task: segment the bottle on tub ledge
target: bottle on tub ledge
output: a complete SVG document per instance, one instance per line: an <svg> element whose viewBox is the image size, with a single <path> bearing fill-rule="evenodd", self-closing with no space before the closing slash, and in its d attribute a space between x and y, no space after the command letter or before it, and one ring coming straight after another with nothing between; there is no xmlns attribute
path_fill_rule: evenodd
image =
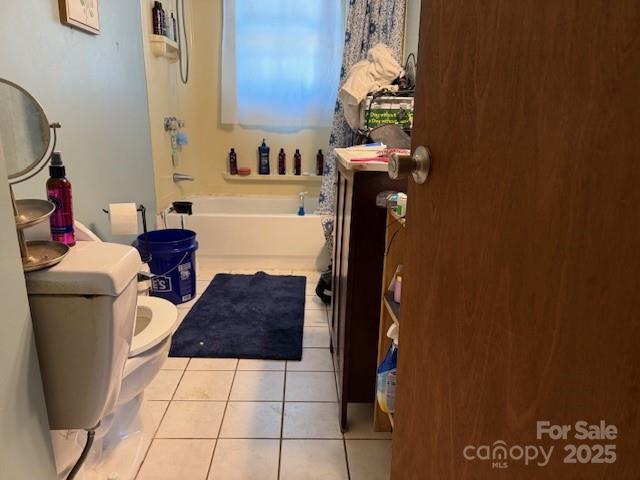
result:
<svg viewBox="0 0 640 480"><path fill-rule="evenodd" d="M233 147L230 150L228 157L229 157L229 171L230 175L237 175L238 173L237 160L237 155Z"/></svg>
<svg viewBox="0 0 640 480"><path fill-rule="evenodd" d="M281 148L278 157L278 174L281 175L285 175L286 173L286 154L283 148Z"/></svg>
<svg viewBox="0 0 640 480"><path fill-rule="evenodd" d="M316 175L318 176L322 176L324 172L324 156L321 149L319 149L317 154L316 161Z"/></svg>
<svg viewBox="0 0 640 480"><path fill-rule="evenodd" d="M296 149L294 156L294 175L298 175L297 176L301 175L301 160L302 162L300 151L299 149Z"/></svg>
<svg viewBox="0 0 640 480"><path fill-rule="evenodd" d="M265 139L263 139L262 144L258 148L258 173L261 175L270 175L270 166L269 155L270 149L267 145Z"/></svg>

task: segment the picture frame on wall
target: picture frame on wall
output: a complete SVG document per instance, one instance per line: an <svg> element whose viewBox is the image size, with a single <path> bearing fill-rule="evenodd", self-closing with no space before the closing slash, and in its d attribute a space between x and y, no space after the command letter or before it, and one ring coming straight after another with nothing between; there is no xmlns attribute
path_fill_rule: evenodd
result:
<svg viewBox="0 0 640 480"><path fill-rule="evenodd" d="M100 34L99 0L59 0L60 20L63 23L92 34Z"/></svg>

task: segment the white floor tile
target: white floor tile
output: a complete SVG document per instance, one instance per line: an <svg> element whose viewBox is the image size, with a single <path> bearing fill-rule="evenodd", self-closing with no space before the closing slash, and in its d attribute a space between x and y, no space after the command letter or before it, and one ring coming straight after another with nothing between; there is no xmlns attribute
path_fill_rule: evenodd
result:
<svg viewBox="0 0 640 480"><path fill-rule="evenodd" d="M284 372L261 371L237 371L231 392L230 400L241 401L277 401L282 400L284 388Z"/></svg>
<svg viewBox="0 0 640 480"><path fill-rule="evenodd" d="M209 281L214 278L216 274L221 273L229 273L229 269L219 265L217 265L215 261L204 259L197 259L196 263L197 265L196 274L197 272L197 280L202 281Z"/></svg>
<svg viewBox="0 0 640 480"><path fill-rule="evenodd" d="M161 368L163 370L184 370L189 362L189 358L169 357L165 361Z"/></svg>
<svg viewBox="0 0 640 480"><path fill-rule="evenodd" d="M225 410L225 402L187 401L172 401L167 410L156 435L157 438L217 438L220 428Z"/></svg>
<svg viewBox="0 0 640 480"><path fill-rule="evenodd" d="M328 326L322 327L309 327L305 326L304 328L303 347L312 347L329 348L330 344L330 336Z"/></svg>
<svg viewBox="0 0 640 480"><path fill-rule="evenodd" d="M174 329L174 333L182 323L186 317L190 310L190 307L185 308L178 306L177 311L178 312L177 321L176 325Z"/></svg>
<svg viewBox="0 0 640 480"><path fill-rule="evenodd" d="M263 269L261 270L270 275L291 275L293 274L293 270L287 269Z"/></svg>
<svg viewBox="0 0 640 480"><path fill-rule="evenodd" d="M148 428L148 433L153 437L159 426L169 404L169 401L149 401L145 400L141 408L141 415L148 415L148 417L143 417L143 421L149 421L149 424L145 423L145 429Z"/></svg>
<svg viewBox="0 0 640 480"><path fill-rule="evenodd" d="M323 303L321 299L315 295L314 291L307 291L307 294L305 298L306 302L305 305L305 309L309 310L310 309L328 309L327 305Z"/></svg>
<svg viewBox="0 0 640 480"><path fill-rule="evenodd" d="M175 400L204 400L223 401L227 400L233 379L234 371L190 371L186 370L175 394Z"/></svg>
<svg viewBox="0 0 640 480"><path fill-rule="evenodd" d="M187 302L177 305L177 309L187 310L193 307L202 294L206 289L210 282L210 280L201 281L203 280L196 280L196 290L195 295L193 299Z"/></svg>
<svg viewBox="0 0 640 480"><path fill-rule="evenodd" d="M171 400L178 384L183 373L182 371L170 370L161 370L145 390L144 395L145 400Z"/></svg>
<svg viewBox="0 0 640 480"><path fill-rule="evenodd" d="M224 418L220 438L280 438L282 414L282 403L278 402L228 402Z"/></svg>
<svg viewBox="0 0 640 480"><path fill-rule="evenodd" d="M287 371L316 371L331 372L334 370L333 366L332 357L329 349L317 348L303 348L302 361L287 361Z"/></svg>
<svg viewBox="0 0 640 480"><path fill-rule="evenodd" d="M318 309L314 310L305 310L304 317L304 326L311 326L324 327L328 326L328 318L327 314L326 309Z"/></svg>
<svg viewBox="0 0 640 480"><path fill-rule="evenodd" d="M346 439L391 439L391 432L374 432L373 427L373 417L374 407L373 403L349 403L347 410L347 429L344 435Z"/></svg>
<svg viewBox="0 0 640 480"><path fill-rule="evenodd" d="M281 371L285 370L286 362L277 360L268 360L246 359L241 359L238 364L238 370L257 371Z"/></svg>
<svg viewBox="0 0 640 480"><path fill-rule="evenodd" d="M178 479L189 480L206 480L207 474L214 448L215 440L189 439L154 439L136 480L174 480Z"/></svg>
<svg viewBox="0 0 640 480"><path fill-rule="evenodd" d="M337 402L337 394L334 376L333 372L288 372L287 376L285 398L286 401L296 401L311 402L316 401L333 402Z"/></svg>
<svg viewBox="0 0 640 480"><path fill-rule="evenodd" d="M390 476L391 458L391 440L347 440L346 444L350 475L351 480L389 480Z"/></svg>
<svg viewBox="0 0 640 480"><path fill-rule="evenodd" d="M296 275L304 276L306 277L306 281L309 285L310 284L316 285L320 277L321 273L320 271L303 271L295 270L294 273Z"/></svg>
<svg viewBox="0 0 640 480"><path fill-rule="evenodd" d="M307 439L341 439L342 435L339 424L338 403L314 403L286 402L284 410L283 431L282 438Z"/></svg>
<svg viewBox="0 0 640 480"><path fill-rule="evenodd" d="M348 476L343 441L339 440L282 440L282 447L280 480L347 480Z"/></svg>
<svg viewBox="0 0 640 480"><path fill-rule="evenodd" d="M217 444L208 480L278 480L279 440L233 439L219 439Z"/></svg>
<svg viewBox="0 0 640 480"><path fill-rule="evenodd" d="M187 368L188 371L197 370L225 370L234 371L238 363L238 359L222 358L191 358L191 359Z"/></svg>

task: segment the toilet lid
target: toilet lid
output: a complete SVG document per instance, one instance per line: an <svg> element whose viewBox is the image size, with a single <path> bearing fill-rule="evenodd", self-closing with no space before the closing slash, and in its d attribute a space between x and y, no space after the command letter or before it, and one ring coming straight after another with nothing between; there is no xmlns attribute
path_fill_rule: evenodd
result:
<svg viewBox="0 0 640 480"><path fill-rule="evenodd" d="M177 322L177 308L171 303L163 299L149 296L138 296L136 323L134 330L134 334L130 350L129 357L133 357L142 353L152 348L160 343L172 334Z"/></svg>

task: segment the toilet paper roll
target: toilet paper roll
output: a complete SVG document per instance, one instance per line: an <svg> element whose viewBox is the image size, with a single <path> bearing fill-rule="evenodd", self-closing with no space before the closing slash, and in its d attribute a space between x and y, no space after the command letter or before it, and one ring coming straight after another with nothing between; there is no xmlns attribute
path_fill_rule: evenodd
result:
<svg viewBox="0 0 640 480"><path fill-rule="evenodd" d="M118 203L109 205L109 219L111 227L111 233L114 235L133 235L138 233L138 220L137 207L135 203Z"/></svg>

